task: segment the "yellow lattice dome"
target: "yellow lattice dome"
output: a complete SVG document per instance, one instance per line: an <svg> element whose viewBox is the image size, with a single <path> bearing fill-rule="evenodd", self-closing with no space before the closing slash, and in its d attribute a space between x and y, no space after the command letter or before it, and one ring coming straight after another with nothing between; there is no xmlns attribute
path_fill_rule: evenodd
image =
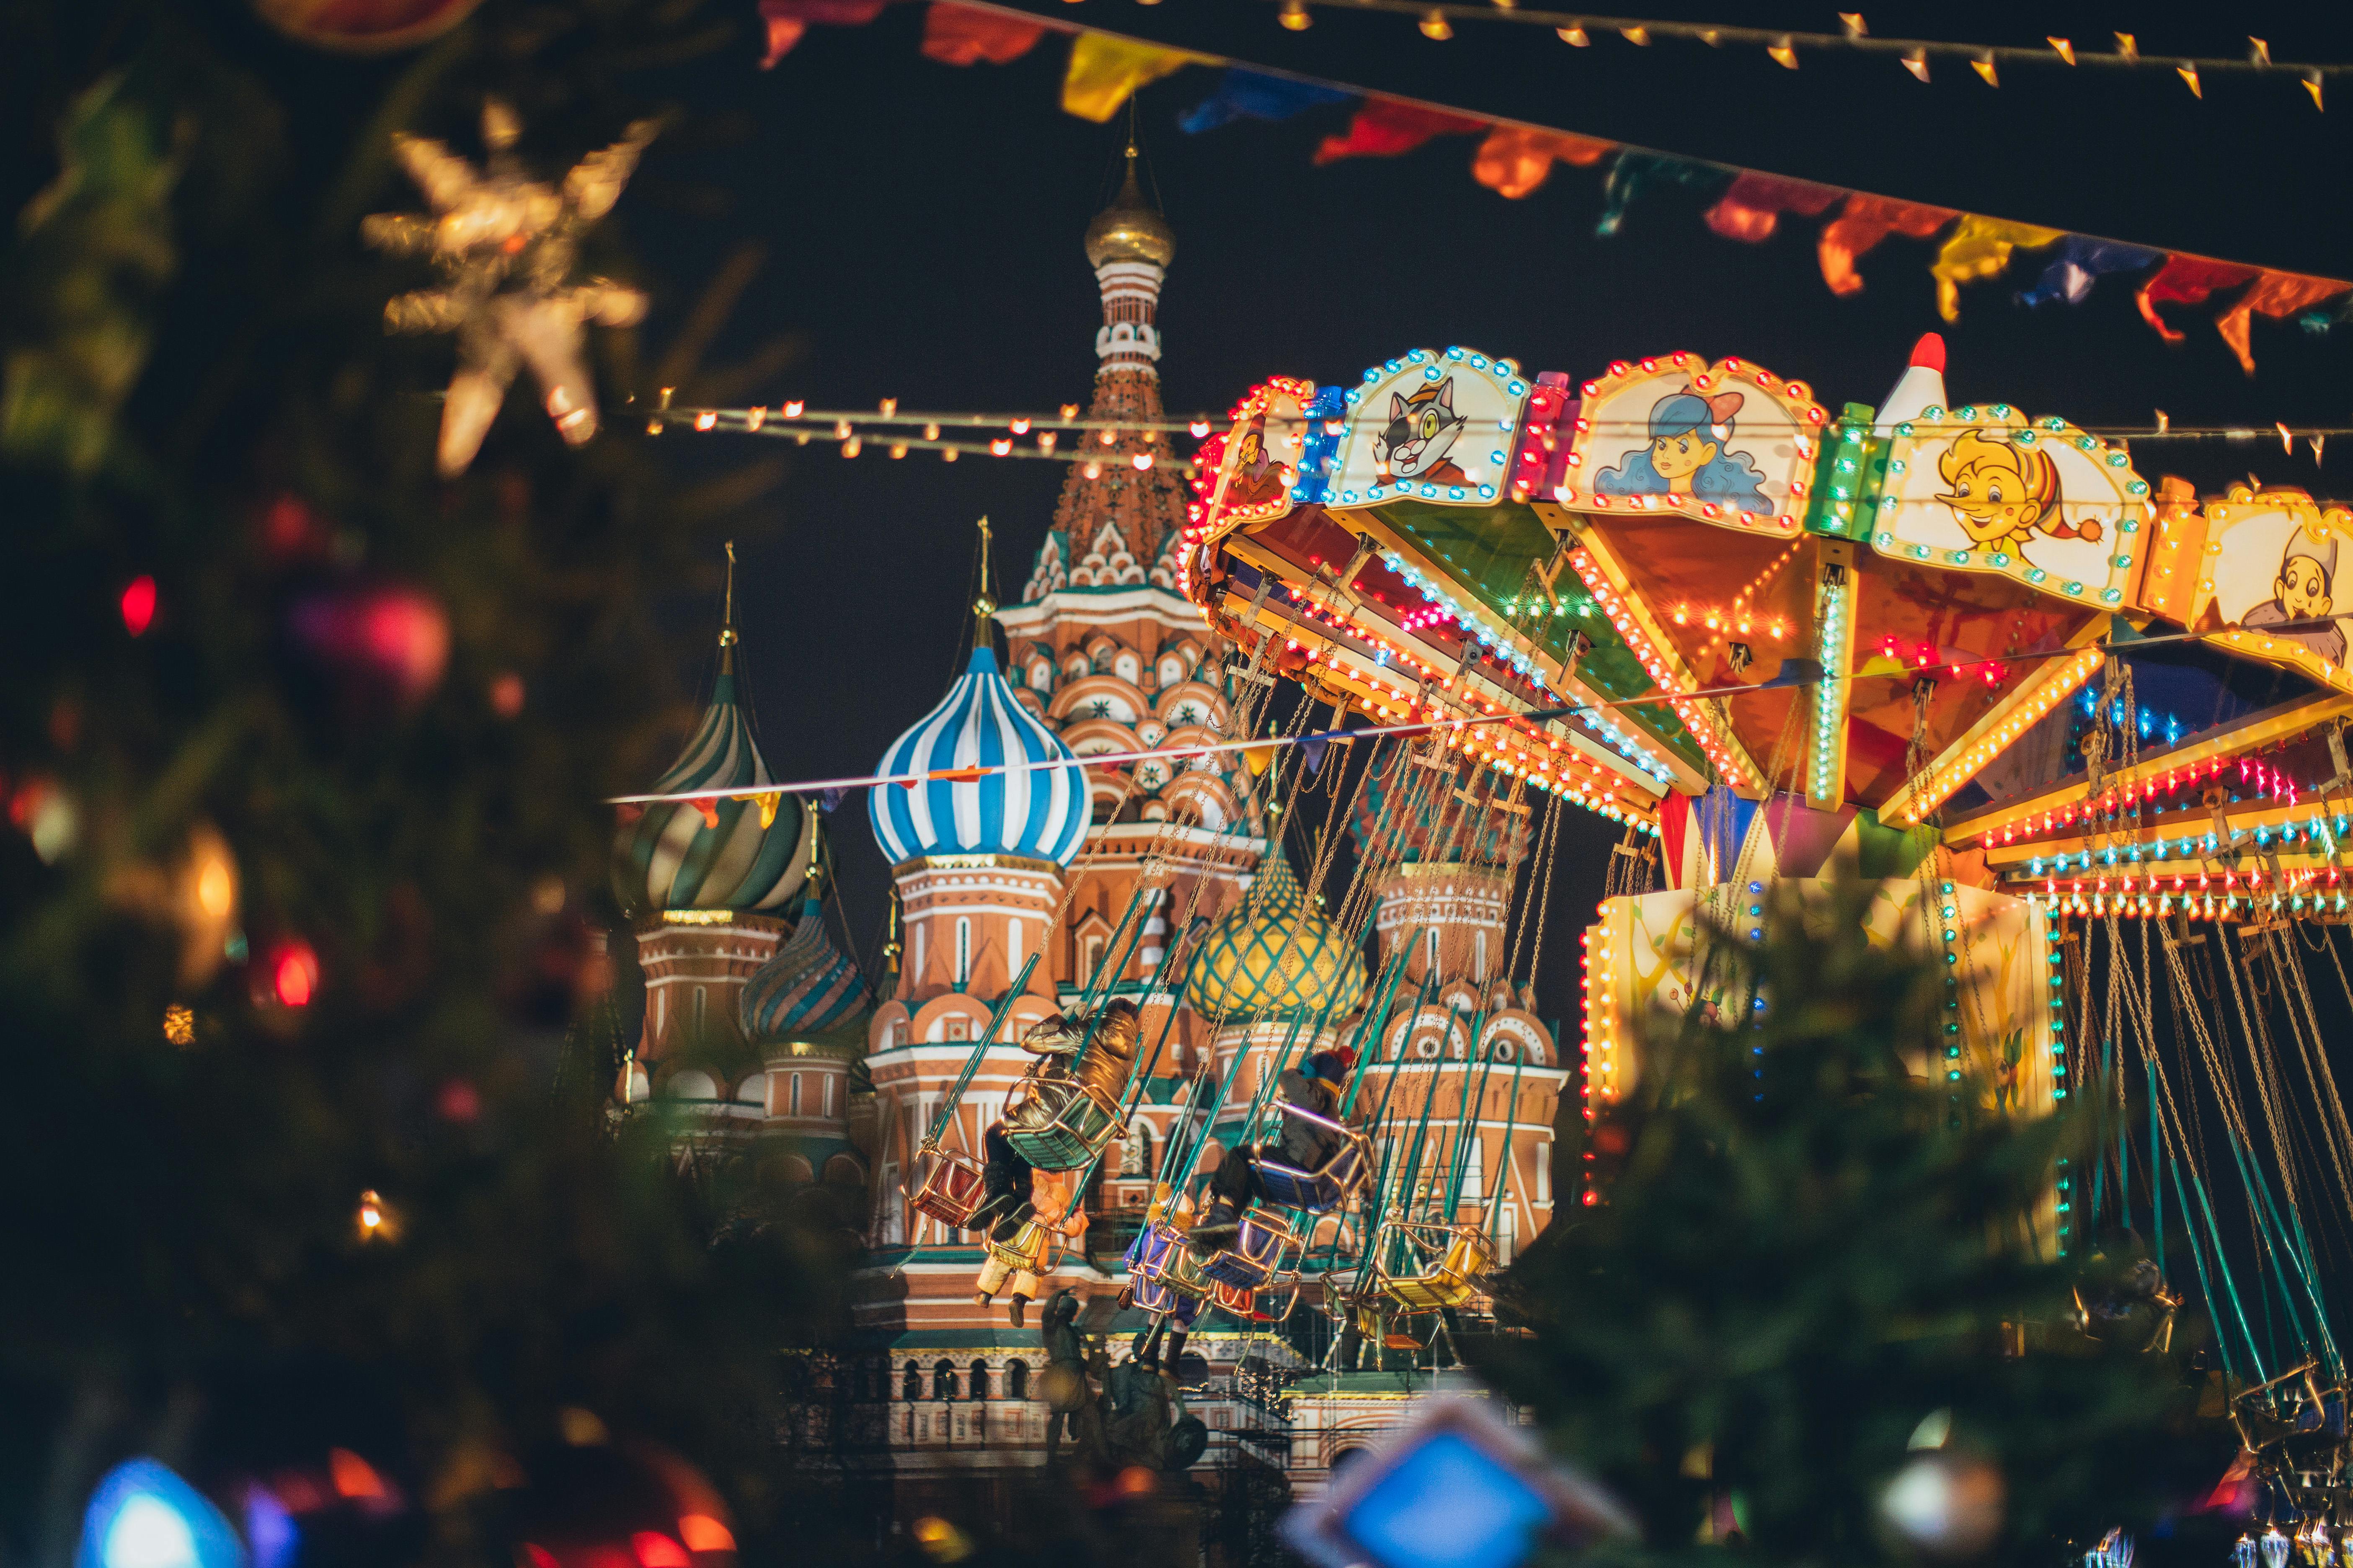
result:
<svg viewBox="0 0 2353 1568"><path fill-rule="evenodd" d="M1249 897L1208 930L1188 970L1185 990L1188 1005L1203 1016L1232 1023L1292 1016L1336 1022L1353 1010L1364 993L1366 978L1362 957L1344 933L1313 909L1278 839L1264 858Z"/></svg>

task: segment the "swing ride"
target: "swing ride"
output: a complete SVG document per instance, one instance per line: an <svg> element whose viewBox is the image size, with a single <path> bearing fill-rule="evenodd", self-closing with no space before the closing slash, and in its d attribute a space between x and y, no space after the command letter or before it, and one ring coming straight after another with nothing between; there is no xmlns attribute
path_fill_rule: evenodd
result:
<svg viewBox="0 0 2353 1568"><path fill-rule="evenodd" d="M1635 1089L1653 1033L1692 1011L1725 1022L1767 1002L1728 985L1719 944L1758 937L1769 894L1823 907L1834 858L1876 882L1865 931L1946 961L1941 1058L1913 1064L2007 1114L2043 1114L2075 1094L2113 1103L2121 1131L2096 1157L2063 1167L2037 1226L2046 1254L2104 1266L2121 1279L2081 1303L2085 1332L2161 1350L2172 1334L2171 1268L2195 1274L2255 1479L2301 1542L2351 1525L2346 1376L2321 1289L2321 1257L2353 1247L2353 1130L2329 1070L2310 967L2333 974L2352 1009L2345 841L2353 832L2353 668L2333 579L2353 539L2353 514L2290 489L2240 486L2204 502L2181 480L2143 479L2126 444L2000 403L1951 405L1936 338L1924 339L1883 405L1825 408L1808 386L1742 360L1676 353L1618 364L1582 383L1461 348L1409 351L1344 387L1279 378L1253 390L1200 450L1180 582L1212 626L1366 732L1429 731L1414 757L1506 805L1546 794L1624 825L1599 920L1584 933L1584 1112L1592 1121ZM1451 1311L1477 1300L1494 1264L1493 1237L1461 1207L1461 1172L1421 1158L1421 1129L1386 1132L1365 1209L1379 1216L1354 1257L1303 1248L1324 1265L1322 1300L1334 1323Z"/></svg>

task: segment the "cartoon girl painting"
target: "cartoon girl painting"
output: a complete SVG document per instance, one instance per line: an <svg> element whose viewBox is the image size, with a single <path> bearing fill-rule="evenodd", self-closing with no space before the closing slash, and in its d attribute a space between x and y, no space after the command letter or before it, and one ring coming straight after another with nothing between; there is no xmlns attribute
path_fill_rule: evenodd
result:
<svg viewBox="0 0 2353 1568"><path fill-rule="evenodd" d="M1692 496L1741 509L1766 510L1771 506L1763 489L1763 479L1748 454L1727 449L1735 430L1734 417L1745 400L1742 393L1729 390L1708 397L1689 387L1659 401L1651 411L1647 428L1649 446L1627 455L1620 466L1602 470L1595 479L1596 492L1605 495L1672 494Z"/></svg>
<svg viewBox="0 0 2353 1568"><path fill-rule="evenodd" d="M2070 524L2063 519L2057 467L2049 454L2036 447L2021 447L1973 430L1963 432L1937 459L1937 472L1950 491L1935 498L1945 503L1975 544L2021 554L2039 533L2049 538L2097 541L2103 532L2100 522L2087 518Z"/></svg>
<svg viewBox="0 0 2353 1568"><path fill-rule="evenodd" d="M1258 506L1282 499L1287 486L1282 468L1265 449L1265 421L1261 415L1243 428L1237 443L1235 468L1227 487L1224 503L1229 510Z"/></svg>

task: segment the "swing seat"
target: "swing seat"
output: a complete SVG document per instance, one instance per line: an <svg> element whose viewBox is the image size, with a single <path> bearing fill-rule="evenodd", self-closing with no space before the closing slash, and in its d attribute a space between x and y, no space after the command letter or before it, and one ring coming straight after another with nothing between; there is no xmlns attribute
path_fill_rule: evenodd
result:
<svg viewBox="0 0 2353 1568"><path fill-rule="evenodd" d="M1284 1100L1277 1106L1282 1115L1299 1119L1338 1137L1342 1144L1318 1167L1306 1171L1264 1156L1258 1161L1257 1176L1261 1187L1273 1205L1320 1214L1339 1208L1366 1186L1372 1163L1369 1135Z"/></svg>
<svg viewBox="0 0 2353 1568"><path fill-rule="evenodd" d="M1200 1263L1200 1273L1209 1280L1252 1291L1265 1287L1282 1269L1285 1255L1297 1247L1301 1238L1281 1217L1258 1205L1244 1212L1232 1244Z"/></svg>
<svg viewBox="0 0 2353 1568"><path fill-rule="evenodd" d="M970 1228L972 1219L985 1197L985 1177L981 1164L968 1155L953 1151L934 1150L931 1163L912 1199L912 1206L954 1231Z"/></svg>
<svg viewBox="0 0 2353 1568"><path fill-rule="evenodd" d="M1212 1304L1236 1319L1246 1321L1272 1321L1272 1315L1260 1310L1257 1289L1214 1279L1209 1300Z"/></svg>
<svg viewBox="0 0 2353 1568"><path fill-rule="evenodd" d="M984 1247L991 1258L1015 1270L1041 1275L1050 1267L1055 1235L1041 1222L1033 1217L1022 1225L1010 1240L1003 1243L984 1236Z"/></svg>
<svg viewBox="0 0 2353 1568"><path fill-rule="evenodd" d="M1051 1172L1075 1170L1092 1163L1121 1132L1121 1107L1101 1089L1071 1079L1048 1079L1034 1082L1028 1099L1009 1110L1005 1123L1005 1138L1012 1149L1037 1169Z"/></svg>
<svg viewBox="0 0 2353 1568"><path fill-rule="evenodd" d="M1163 1289L1197 1300L1208 1295L1211 1283L1202 1274L1199 1261L1193 1256L1182 1234L1164 1221L1153 1221L1138 1236L1128 1256L1129 1271L1139 1306L1145 1304L1146 1289ZM1166 1309L1146 1307L1147 1311Z"/></svg>
<svg viewBox="0 0 2353 1568"><path fill-rule="evenodd" d="M1494 1251L1482 1226L1462 1223L1448 1225L1393 1221L1384 1225L1376 1238L1377 1288L1392 1302L1408 1312L1424 1312L1462 1306L1477 1294L1485 1275L1494 1265ZM1388 1259L1403 1252L1403 1267L1392 1271Z"/></svg>

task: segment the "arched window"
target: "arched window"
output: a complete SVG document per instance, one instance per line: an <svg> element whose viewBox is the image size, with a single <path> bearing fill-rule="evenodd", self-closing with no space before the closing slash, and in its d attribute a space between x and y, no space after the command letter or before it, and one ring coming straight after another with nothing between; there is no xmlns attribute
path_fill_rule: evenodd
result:
<svg viewBox="0 0 2353 1568"><path fill-rule="evenodd" d="M1012 977L1018 974L1025 957L1025 940L1022 921L1017 917L1008 921L1007 954L1008 984Z"/></svg>
<svg viewBox="0 0 2353 1568"><path fill-rule="evenodd" d="M955 1399L957 1393L957 1381L955 1369L952 1362L942 1358L934 1367L932 1395L934 1399L944 1401Z"/></svg>
<svg viewBox="0 0 2353 1568"><path fill-rule="evenodd" d="M920 1399L923 1392L923 1380L918 1363L912 1360L907 1363L902 1374L902 1391L903 1399L911 1403Z"/></svg>
<svg viewBox="0 0 2353 1568"><path fill-rule="evenodd" d="M1440 933L1435 928L1427 931L1427 967L1433 972L1438 970L1440 963Z"/></svg>
<svg viewBox="0 0 2353 1568"><path fill-rule="evenodd" d="M1473 932L1473 980L1482 984L1486 980L1488 943L1486 932L1482 930Z"/></svg>
<svg viewBox="0 0 2353 1568"><path fill-rule="evenodd" d="M1080 975L1081 984L1092 988L1095 981L1095 973L1102 961L1104 942L1101 935L1090 935L1083 941Z"/></svg>
<svg viewBox="0 0 2353 1568"><path fill-rule="evenodd" d="M1534 1150L1535 1166L1535 1202L1539 1205L1549 1205L1552 1201L1551 1145L1547 1142L1538 1142Z"/></svg>
<svg viewBox="0 0 2353 1568"><path fill-rule="evenodd" d="M971 944L971 921L969 917L958 917L955 925L955 980L960 984L968 982L970 975Z"/></svg>
<svg viewBox="0 0 2353 1568"><path fill-rule="evenodd" d="M1483 1199L1483 1139L1478 1136L1474 1131L1469 1142L1461 1196L1466 1200L1476 1201Z"/></svg>
<svg viewBox="0 0 2353 1568"><path fill-rule="evenodd" d="M1015 1400L1023 1400L1029 1398L1029 1367L1025 1361L1017 1359L1008 1362L1006 1371L1006 1396Z"/></svg>
<svg viewBox="0 0 2353 1568"><path fill-rule="evenodd" d="M928 921L915 924L914 931L914 953L913 973L920 979L926 966L928 942Z"/></svg>
<svg viewBox="0 0 2353 1568"><path fill-rule="evenodd" d="M1124 1143L1120 1173L1124 1178L1148 1179L1151 1175L1151 1135L1145 1123L1140 1119L1133 1124Z"/></svg>
<svg viewBox="0 0 2353 1568"><path fill-rule="evenodd" d="M790 1076L790 1089L789 1093L790 1115L797 1118L802 1114L802 1074L795 1073Z"/></svg>
<svg viewBox="0 0 2353 1568"><path fill-rule="evenodd" d="M1499 1214L1496 1230L1497 1257L1500 1264L1508 1265L1514 1259L1516 1252L1516 1208L1507 1204Z"/></svg>
<svg viewBox="0 0 2353 1568"><path fill-rule="evenodd" d="M986 1360L976 1360L970 1367L969 1396L976 1401L987 1399L991 1396L990 1384L990 1370Z"/></svg>

